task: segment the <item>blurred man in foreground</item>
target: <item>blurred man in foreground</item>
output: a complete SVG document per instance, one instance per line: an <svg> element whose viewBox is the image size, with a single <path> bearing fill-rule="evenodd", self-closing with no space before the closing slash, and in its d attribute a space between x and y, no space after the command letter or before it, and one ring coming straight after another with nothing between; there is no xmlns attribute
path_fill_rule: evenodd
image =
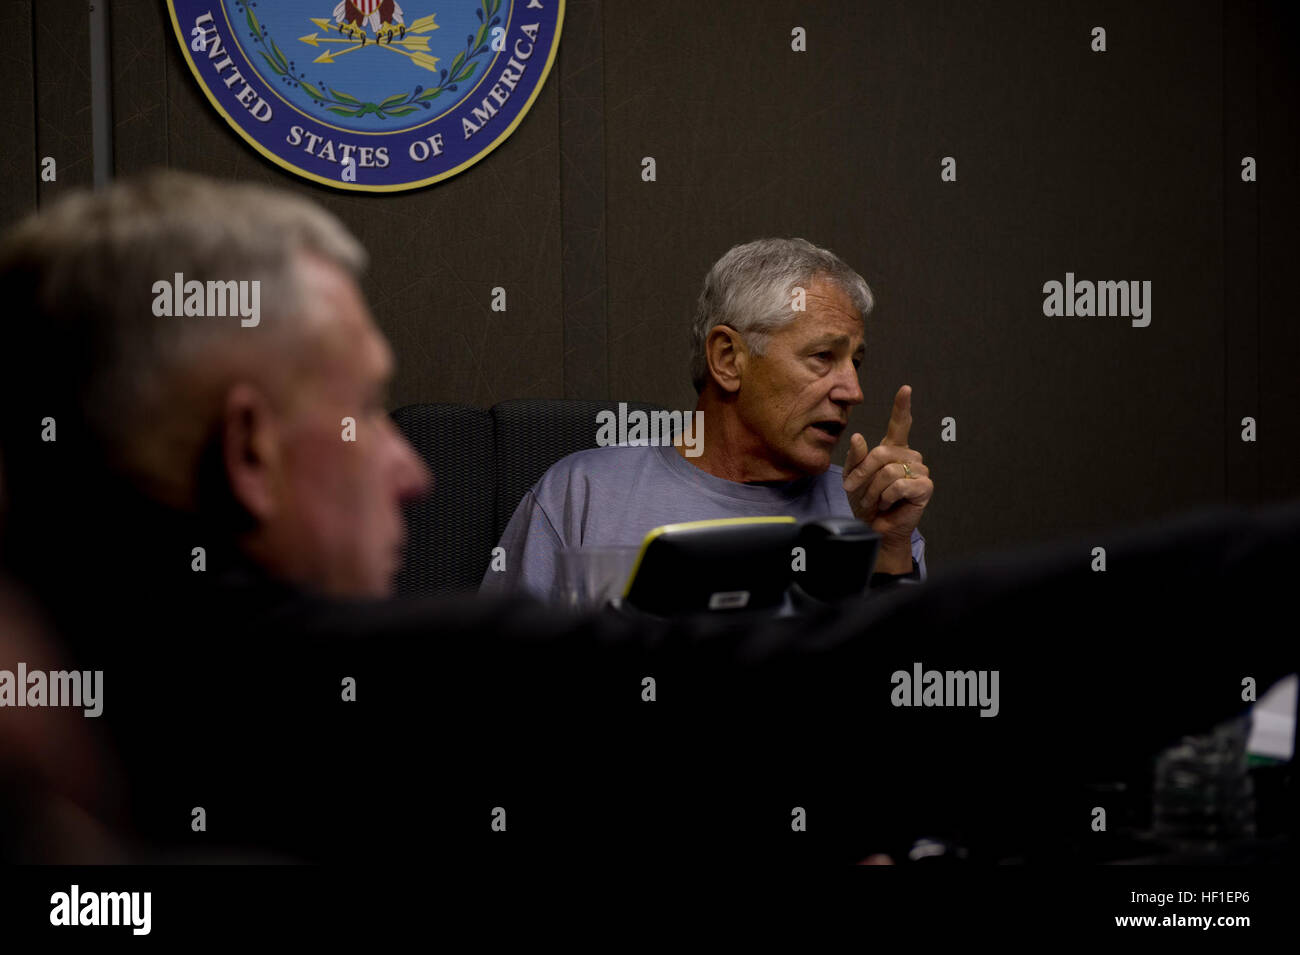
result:
<svg viewBox="0 0 1300 955"><path fill-rule="evenodd" d="M25 379L8 415L11 492L17 501L45 500L58 509L102 493L80 480L86 470L107 463L110 470L159 508L159 517L202 516L223 523L244 556L273 576L317 592L337 596L384 596L390 592L404 536L399 504L425 491L430 475L388 418L383 393L394 364L391 350L375 326L355 281L366 261L363 249L331 216L309 203L261 188L217 186L179 175L72 197L12 233L5 257L13 305L40 316L39 327L19 329L16 346L28 337L64 358L55 377ZM251 289L262 313L251 326L232 306ZM50 459L75 455L78 468L47 469ZM42 519L27 508L14 514L16 535L25 518ZM19 410L49 421L43 435Z"/></svg>

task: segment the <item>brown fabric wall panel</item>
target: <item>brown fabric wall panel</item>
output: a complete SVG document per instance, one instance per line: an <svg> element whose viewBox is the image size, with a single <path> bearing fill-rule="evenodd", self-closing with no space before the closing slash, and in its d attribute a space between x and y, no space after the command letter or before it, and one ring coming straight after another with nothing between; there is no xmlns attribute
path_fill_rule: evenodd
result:
<svg viewBox="0 0 1300 955"><path fill-rule="evenodd" d="M1220 10L1216 3L1163 4L1134 9L1118 4L1070 11L1034 6L1023 22L1011 16L993 23L971 11L952 36L951 52L932 48L929 61L943 63L948 80L943 124L966 128L988 162L988 185L967 181L978 205L970 220L983 222L966 248L953 250L952 260L977 264L993 294L977 313L996 345L990 351L967 336L942 360L974 393L995 396L977 452L954 464L954 473L977 457L989 473L969 502L996 500L1008 490L1031 501L1025 525L1002 530L994 517L983 529L991 542L1009 531L1019 540L1114 526L1221 500L1223 412L1221 198L1220 155L1203 145L1221 139ZM1153 284L1151 325L1138 329L1123 317L1061 318L1043 316L1043 282L1065 280L1067 271L1084 280L1148 280ZM1098 25L1107 30L1107 53L1091 51L1091 30ZM978 370L961 357L972 345L981 358ZM953 286L948 309L959 308L959 289ZM943 235L942 219L929 228ZM941 275L943 259L929 263ZM983 535L970 535L972 551Z"/></svg>
<svg viewBox="0 0 1300 955"><path fill-rule="evenodd" d="M1259 213L1258 273L1260 318L1258 363L1260 388L1258 453L1261 495L1264 500L1290 499L1300 495L1300 314L1294 282L1300 249L1300 133L1297 129L1297 95L1300 91L1300 71L1297 67L1295 40L1300 33L1300 9L1285 0L1261 0L1258 39L1261 53L1258 62L1259 118L1258 183L1243 188L1256 188Z"/></svg>
<svg viewBox="0 0 1300 955"><path fill-rule="evenodd" d="M113 81L114 161L115 176L126 176L153 166L166 166L168 157L167 90L169 54L176 41L165 3L154 0L114 0L110 25L111 57Z"/></svg>
<svg viewBox="0 0 1300 955"><path fill-rule="evenodd" d="M913 442L932 466L938 490L925 529L945 556L1164 513L1222 497L1223 399L1220 156L1203 145L1221 140L1220 6L1211 2L1069 11L1027 3L981 7L917 2L808 8L681 2L605 11L611 392L683 408L695 401L686 373L686 330L704 270L730 245L762 235L801 235L833 249L862 272L877 294L877 309L868 322L863 404L851 420L874 443L883 435L893 394L903 382L914 386ZM1150 280L1155 312L1150 328L1137 329L1121 318L1048 318L1042 315L1044 281L1064 281L1067 270L1089 280ZM1090 52L1090 30L1108 28L1109 53ZM657 158L658 182L640 181L641 157ZM941 418L957 419L958 442L940 443ZM956 157L958 182L940 182L940 160ZM808 53L790 51L790 30L807 29Z"/></svg>
<svg viewBox="0 0 1300 955"><path fill-rule="evenodd" d="M0 229L36 209L39 160L36 149L36 107L33 56L33 24L32 5L29 1L0 4L0 87L5 90L9 105L4 111L0 134L0 176L6 184L0 195Z"/></svg>
<svg viewBox="0 0 1300 955"><path fill-rule="evenodd" d="M43 205L72 188L91 185L93 181L90 77L89 10L85 0L44 0L33 5L36 94L36 147L38 156L53 156L57 164L57 182L36 182L40 201Z"/></svg>
<svg viewBox="0 0 1300 955"><path fill-rule="evenodd" d="M264 182L309 196L337 215L367 247L372 263L362 284L378 323L393 346L398 366L389 401L392 408L419 402L454 402L487 406L505 398L554 396L562 393L562 312L557 81L553 74L514 135L476 165L450 179L421 190L387 195L344 193L301 180L254 152L212 108L184 61L173 35L168 34L166 144L172 167L220 177ZM492 288L499 286L507 290L507 312L490 310Z"/></svg>
<svg viewBox="0 0 1300 955"><path fill-rule="evenodd" d="M608 363L605 255L605 225L602 4L597 0L570 0L566 5L563 37L557 61L560 96L561 176L564 289L564 398L602 399L608 397Z"/></svg>

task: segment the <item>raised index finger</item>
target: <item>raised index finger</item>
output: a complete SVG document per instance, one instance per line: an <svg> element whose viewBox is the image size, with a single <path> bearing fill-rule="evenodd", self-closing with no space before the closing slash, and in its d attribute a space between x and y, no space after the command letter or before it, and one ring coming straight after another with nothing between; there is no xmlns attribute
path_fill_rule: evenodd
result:
<svg viewBox="0 0 1300 955"><path fill-rule="evenodd" d="M902 447L907 447L908 438L912 420L910 408L910 402L911 390L910 385L904 385L898 391L895 398L886 434L880 444Z"/></svg>

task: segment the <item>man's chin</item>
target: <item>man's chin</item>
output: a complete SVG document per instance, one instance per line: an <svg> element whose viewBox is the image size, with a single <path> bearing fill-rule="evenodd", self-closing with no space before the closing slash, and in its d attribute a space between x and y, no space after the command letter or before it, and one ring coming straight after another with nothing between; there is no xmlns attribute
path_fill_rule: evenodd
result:
<svg viewBox="0 0 1300 955"><path fill-rule="evenodd" d="M395 595L395 575L382 581L372 581L367 586L360 588L353 596L362 599L389 599Z"/></svg>
<svg viewBox="0 0 1300 955"><path fill-rule="evenodd" d="M383 599L391 598L396 593L396 583L397 575L404 562L399 556L389 564L388 571L379 579L375 581L370 596Z"/></svg>
<svg viewBox="0 0 1300 955"><path fill-rule="evenodd" d="M329 590L329 596L344 599L389 599L396 593L396 577L402 562L397 556L388 559L376 558L373 563L362 572L336 582Z"/></svg>
<svg viewBox="0 0 1300 955"><path fill-rule="evenodd" d="M825 472L833 461L833 452L837 443L815 440L803 442L797 462L800 466L802 471L810 476L815 476Z"/></svg>
<svg viewBox="0 0 1300 955"><path fill-rule="evenodd" d="M790 467L798 473L791 476L796 479L800 477L815 477L824 473L829 467L832 462L831 449L811 447L805 445L796 449L794 454L789 457Z"/></svg>

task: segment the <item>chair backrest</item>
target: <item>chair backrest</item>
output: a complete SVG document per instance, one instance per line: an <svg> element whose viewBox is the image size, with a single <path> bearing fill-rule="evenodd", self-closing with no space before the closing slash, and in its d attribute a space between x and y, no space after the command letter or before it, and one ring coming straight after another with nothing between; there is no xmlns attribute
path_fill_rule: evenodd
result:
<svg viewBox="0 0 1300 955"><path fill-rule="evenodd" d="M556 462L571 453L597 447L598 413L606 409L618 413L620 402L558 399L506 400L489 409L453 404L416 404L393 411L392 420L434 473L433 491L425 498L403 506L408 532L406 558L397 579L397 592L408 595L477 591L490 560L491 551L526 491ZM658 411L658 405L624 401L627 410Z"/></svg>
<svg viewBox="0 0 1300 955"><path fill-rule="evenodd" d="M524 495L555 462L572 453L597 447L598 413L607 410L618 412L620 402L559 399L520 399L500 402L490 410L495 424L496 446L495 474L497 479L495 537L498 541L510 518ZM658 411L658 406L639 402L622 402L629 410Z"/></svg>
<svg viewBox="0 0 1300 955"><path fill-rule="evenodd" d="M394 422L433 472L433 490L424 499L407 503L403 509L408 534L405 559L396 581L397 592L405 594L427 594L477 590L486 569L490 553L497 540L494 521L495 513L494 442L492 417L486 409L452 404L422 404L403 407L392 413Z"/></svg>

